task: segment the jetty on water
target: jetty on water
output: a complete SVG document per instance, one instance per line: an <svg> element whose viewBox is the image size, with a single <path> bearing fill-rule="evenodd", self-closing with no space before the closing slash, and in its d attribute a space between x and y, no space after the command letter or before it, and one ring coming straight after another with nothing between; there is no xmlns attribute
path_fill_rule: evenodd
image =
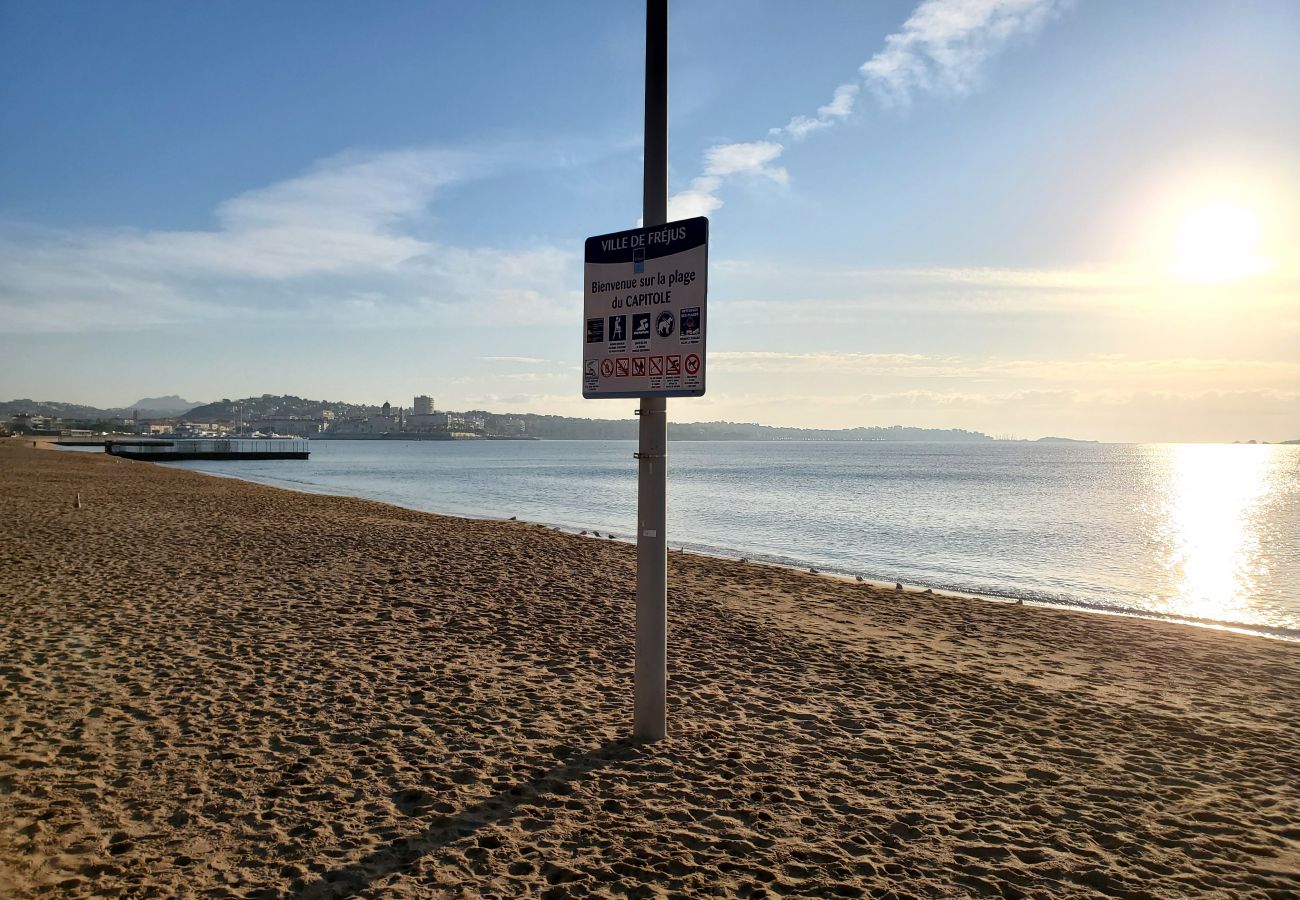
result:
<svg viewBox="0 0 1300 900"><path fill-rule="evenodd" d="M56 447L103 447L107 442L111 441L123 446L138 446L161 445L171 443L167 440L159 438L134 439L130 438L73 438L63 437L53 443Z"/></svg>
<svg viewBox="0 0 1300 900"><path fill-rule="evenodd" d="M127 459L156 462L170 462L192 460L271 460L288 459L305 460L309 458L308 439L247 438L218 438L214 439L182 439L147 443L105 440L104 449L108 454Z"/></svg>

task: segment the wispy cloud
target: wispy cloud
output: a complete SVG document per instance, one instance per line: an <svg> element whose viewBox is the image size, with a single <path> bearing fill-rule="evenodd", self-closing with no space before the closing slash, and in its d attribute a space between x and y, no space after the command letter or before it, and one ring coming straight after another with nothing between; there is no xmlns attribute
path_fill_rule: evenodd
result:
<svg viewBox="0 0 1300 900"><path fill-rule="evenodd" d="M227 231L253 230L266 227L297 226L310 221L321 228L348 231L379 230L400 219L421 213L437 189L461 180L481 169L479 161L469 154L435 149L415 149L368 155L349 153L322 160L301 176L242 194L219 205L216 216Z"/></svg>
<svg viewBox="0 0 1300 900"><path fill-rule="evenodd" d="M688 189L674 196L671 200L671 218L687 218L709 214L723 203L716 195L724 178L740 174L763 177L782 185L788 184L788 172L783 167L771 165L784 151L783 145L773 141L756 141L752 142L717 145L708 149L705 155L704 174L693 179Z"/></svg>
<svg viewBox="0 0 1300 900"><path fill-rule="evenodd" d="M786 126L771 129L769 133L774 136L787 135L797 140L801 140L811 132L827 128L839 121L846 118L852 113L860 87L857 83L845 83L836 88L831 101L819 108L815 116L795 115Z"/></svg>
<svg viewBox="0 0 1300 900"><path fill-rule="evenodd" d="M962 94L975 87L984 64L1012 40L1035 33L1070 0L923 0L898 31L885 37L884 47L860 66L859 77L886 106L905 106L920 92ZM669 216L674 219L709 214L723 205L719 193L727 177L737 174L763 174L784 185L789 181L786 169L766 165L782 153L784 145L774 139L802 140L811 133L827 129L851 116L862 86L857 80L838 85L830 101L818 108L814 115L796 115L785 125L769 129L769 141L717 145L705 151L704 174L692 180L688 188L670 198ZM713 164L718 155L752 163L721 171ZM769 157L761 162L752 162L759 149Z"/></svg>
<svg viewBox="0 0 1300 900"><path fill-rule="evenodd" d="M1198 286L1193 290L1162 270L1136 267L1048 268L1019 269L964 267L857 268L721 258L710 265L713 284L726 298L726 305L718 310L736 323L761 324L777 320L793 325L865 325L889 316L949 313L976 316L1034 315L1064 317L1105 315L1130 320L1143 317L1154 324L1171 316L1213 317L1229 313L1246 321L1267 317L1273 331L1300 330L1300 310L1294 302L1300 277L1289 269L1237 283Z"/></svg>
<svg viewBox="0 0 1300 900"><path fill-rule="evenodd" d="M435 147L376 153L350 152L322 160L301 175L235 196L215 207L213 228L181 231L114 230L34 231L0 226L0 329L12 332L79 331L164 325L177 322L290 318L306 321L395 324L404 315L413 322L454 308L461 322L481 321L506 308L523 322L557 321L577 294L574 254L548 245L522 251L448 245L427 238L423 223L443 188L500 168L502 151L469 154ZM898 101L920 90L967 88L981 64L1004 43L1039 26L1060 0L926 0L863 69L864 82ZM671 201L674 218L711 213L721 205L720 191L729 180L748 178L786 186L791 176L781 163L787 140L797 140L851 116L862 88L854 82L840 85L813 116L796 117L763 140L718 144L705 151L701 174Z"/></svg>
<svg viewBox="0 0 1300 900"><path fill-rule="evenodd" d="M352 153L325 159L300 176L240 194L220 204L214 212L215 226L209 230L149 231L134 229L65 231L0 230L0 329L16 332L87 331L238 318L243 321L289 316L299 321L374 323L380 311L394 325L403 311L423 319L453 306L461 311L461 321L473 322L507 307L528 321L549 319L574 298L579 280L572 253L547 245L523 251L451 246L416 236L441 188L484 172L485 160L470 154L431 148L368 154Z"/></svg>
<svg viewBox="0 0 1300 900"><path fill-rule="evenodd" d="M886 38L885 47L860 66L860 74L884 102L907 104L917 92L968 93L977 83L982 66L1013 38L1035 34L1063 5L1064 0L927 0L919 5L900 30Z"/></svg>
<svg viewBox="0 0 1300 900"><path fill-rule="evenodd" d="M705 176L723 177L739 173L762 175L782 184L788 183L788 175L784 168L769 165L784 151L781 144L768 141L718 145L705 152Z"/></svg>

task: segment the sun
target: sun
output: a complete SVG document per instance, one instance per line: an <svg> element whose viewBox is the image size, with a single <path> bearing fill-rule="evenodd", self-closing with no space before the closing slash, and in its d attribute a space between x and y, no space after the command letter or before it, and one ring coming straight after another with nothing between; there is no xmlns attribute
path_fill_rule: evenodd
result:
<svg viewBox="0 0 1300 900"><path fill-rule="evenodd" d="M1260 230L1258 217L1248 208L1230 204L1216 204L1202 207L1191 213L1183 222L1178 234L1177 255L1174 273L1187 280L1206 284L1238 281L1265 271L1269 266L1268 260L1259 254Z"/></svg>

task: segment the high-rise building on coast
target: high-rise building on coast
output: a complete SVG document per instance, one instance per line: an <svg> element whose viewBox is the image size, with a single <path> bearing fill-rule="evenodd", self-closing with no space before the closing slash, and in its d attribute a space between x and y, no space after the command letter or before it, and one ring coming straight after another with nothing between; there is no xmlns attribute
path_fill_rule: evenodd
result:
<svg viewBox="0 0 1300 900"><path fill-rule="evenodd" d="M414 415L432 415L434 411L434 402L432 397L425 395L419 395L414 397Z"/></svg>

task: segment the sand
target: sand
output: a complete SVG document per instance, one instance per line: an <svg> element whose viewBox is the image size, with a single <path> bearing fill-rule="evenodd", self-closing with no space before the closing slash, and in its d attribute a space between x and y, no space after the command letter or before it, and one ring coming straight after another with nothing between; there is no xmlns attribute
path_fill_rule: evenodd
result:
<svg viewBox="0 0 1300 900"><path fill-rule="evenodd" d="M1188 626L882 589L771 567L683 554L670 555L670 739L650 746L629 743L634 555L631 546L530 525L445 518L354 499L313 496L11 440L0 451L0 896L248 897L939 896L1297 897L1300 884L1300 645Z"/></svg>

